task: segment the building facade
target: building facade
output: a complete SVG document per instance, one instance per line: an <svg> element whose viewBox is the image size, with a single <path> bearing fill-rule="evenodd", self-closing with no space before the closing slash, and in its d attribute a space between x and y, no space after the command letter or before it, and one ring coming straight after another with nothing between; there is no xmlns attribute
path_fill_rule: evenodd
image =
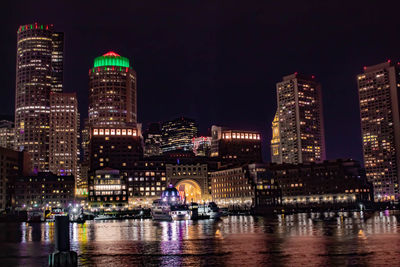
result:
<svg viewBox="0 0 400 267"><path fill-rule="evenodd" d="M365 172L361 167L359 162L352 160L327 160L321 163L287 164L271 164L268 168L272 175L279 185L282 191L282 204L287 205L330 205L373 201L373 189L371 184L367 182Z"/></svg>
<svg viewBox="0 0 400 267"><path fill-rule="evenodd" d="M0 211L4 211L6 209L15 207L15 182L18 177L29 175L32 170L31 167L31 160L29 154L26 152L21 152L15 151L11 149L0 147Z"/></svg>
<svg viewBox="0 0 400 267"><path fill-rule="evenodd" d="M128 58L123 57L113 52L109 52L99 57L95 58L93 68L89 70L89 124L92 126L125 126L126 124L135 125L137 122L137 101L136 72L132 67Z"/></svg>
<svg viewBox="0 0 400 267"><path fill-rule="evenodd" d="M162 151L161 147L162 143L162 138L161 127L159 123L151 123L148 128L144 134L144 156L146 157L157 156L162 155Z"/></svg>
<svg viewBox="0 0 400 267"><path fill-rule="evenodd" d="M187 118L182 117L174 120L169 121L162 123L162 149L163 153L176 150L193 151L192 138L197 136L198 130L197 126L194 120Z"/></svg>
<svg viewBox="0 0 400 267"><path fill-rule="evenodd" d="M50 120L49 143L49 167L50 171L57 175L73 175L77 180L78 176L78 133L79 129L78 120L79 115L78 112L78 107L77 98L75 93L60 93L50 92Z"/></svg>
<svg viewBox="0 0 400 267"><path fill-rule="evenodd" d="M210 157L211 155L211 146L212 138L208 136L199 136L201 137L196 137L192 139L193 147L193 153L196 155L194 156L199 156Z"/></svg>
<svg viewBox="0 0 400 267"><path fill-rule="evenodd" d="M246 163L262 162L261 145L261 136L260 132L252 131L234 130L225 128L218 126L213 125L211 129L212 134L211 147L211 157L218 157L224 162L233 162L231 161Z"/></svg>
<svg viewBox="0 0 400 267"><path fill-rule="evenodd" d="M25 149L30 153L32 160L34 171L49 171L49 127L50 105L50 93L54 88L55 92L60 90L59 81L59 77L62 77L62 70L63 58L59 55L62 53L62 47L54 44L60 44L61 35L55 32L53 25L33 24L24 25L19 27L17 33L16 79L15 112L15 128L16 148L21 151ZM53 62L56 63L53 67Z"/></svg>
<svg viewBox="0 0 400 267"><path fill-rule="evenodd" d="M378 201L389 201L398 200L400 196L399 182L400 176L400 121L399 100L400 68L395 64L389 61L384 63L368 67L364 67L364 73L357 76L359 97L364 163L368 180L372 182L374 186L375 199Z"/></svg>
<svg viewBox="0 0 400 267"><path fill-rule="evenodd" d="M0 123L0 147L11 149L15 149L15 133L14 122L13 122L6 120L1 120Z"/></svg>
<svg viewBox="0 0 400 267"><path fill-rule="evenodd" d="M105 168L106 167L119 170L124 169L128 169L134 165L135 161L140 160L143 156L143 152L140 129L133 127L114 127L112 128L94 127L91 129L90 146L90 158L89 169L92 171Z"/></svg>
<svg viewBox="0 0 400 267"><path fill-rule="evenodd" d="M277 102L278 106L273 125L273 129L279 129L279 136L277 136L277 132L273 133L272 156L272 161L276 163L291 163L322 162L325 158L325 144L321 86L316 80L314 76L308 76L295 73L284 77L282 82L277 83L276 87L277 91ZM278 125L276 120L278 118Z"/></svg>
<svg viewBox="0 0 400 267"><path fill-rule="evenodd" d="M105 169L95 171L90 173L89 178L89 200L91 208L95 210L99 210L103 209L105 210L120 209L124 209L128 208L128 200L127 191L126 176L118 170L110 168L103 168Z"/></svg>
<svg viewBox="0 0 400 267"><path fill-rule="evenodd" d="M34 207L35 208L50 208L54 207L67 208L69 205L74 203L75 193L75 178L72 176L58 176L49 172L41 173L41 172L36 175L17 177L15 184L15 204L17 208L26 209Z"/></svg>

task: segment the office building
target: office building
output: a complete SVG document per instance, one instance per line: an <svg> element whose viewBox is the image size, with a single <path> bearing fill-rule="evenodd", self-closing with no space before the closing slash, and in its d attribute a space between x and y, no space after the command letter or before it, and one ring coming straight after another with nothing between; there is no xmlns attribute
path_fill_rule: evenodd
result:
<svg viewBox="0 0 400 267"><path fill-rule="evenodd" d="M359 95L361 127L364 162L368 180L373 183L375 196L375 201L389 201L398 200L400 196L399 182L400 176L400 120L399 107L400 69L398 65L389 61L374 66L364 67L364 73L357 76Z"/></svg>
<svg viewBox="0 0 400 267"><path fill-rule="evenodd" d="M128 124L133 125L137 124L137 100L136 73L131 64L128 58L123 57L113 52L109 52L99 57L95 58L93 67L89 71L89 124L92 126L124 126Z"/></svg>
<svg viewBox="0 0 400 267"><path fill-rule="evenodd" d="M163 153L176 150L193 151L192 138L197 136L198 130L197 126L194 120L185 117L181 117L170 121L164 122L162 125L162 149Z"/></svg>
<svg viewBox="0 0 400 267"><path fill-rule="evenodd" d="M271 143L272 155L272 161L276 163L291 163L322 162L325 158L325 151L324 128L322 104L321 86L316 80L314 76L301 75L296 73L284 77L282 82L277 83L276 87L277 91L277 100L278 108L273 123L273 139ZM277 131L278 128L279 136Z"/></svg>
<svg viewBox="0 0 400 267"><path fill-rule="evenodd" d="M60 93L50 92L50 120L49 143L49 167L50 171L57 175L72 175L78 180L78 133L79 129L78 120L78 107L77 98L75 93Z"/></svg>
<svg viewBox="0 0 400 267"><path fill-rule="evenodd" d="M151 123L146 131L145 130L144 137L144 156L147 157L163 155L162 154L161 146L162 142L162 137L161 128L159 123Z"/></svg>
<svg viewBox="0 0 400 267"><path fill-rule="evenodd" d="M233 162L231 161L246 163L262 162L261 145L261 136L259 132L255 131L234 130L218 126L213 125L211 129L212 134L211 149L211 157L218 157L224 162Z"/></svg>
<svg viewBox="0 0 400 267"><path fill-rule="evenodd" d="M6 120L0 120L0 147L11 149L15 149L15 133L14 122L13 122Z"/></svg>
<svg viewBox="0 0 400 267"><path fill-rule="evenodd" d="M193 152L195 155L196 156L202 156L209 157L211 154L211 144L212 138L208 136L201 136L199 137L195 137L192 139L193 147Z"/></svg>
<svg viewBox="0 0 400 267"><path fill-rule="evenodd" d="M19 27L17 33L16 79L15 112L15 131L16 147L19 151L26 150L30 153L32 160L33 167L35 171L49 171L49 140L50 94L51 90L60 91L60 85L62 74L63 55L61 44L62 34L57 34L54 30L53 25L33 24L24 25Z"/></svg>

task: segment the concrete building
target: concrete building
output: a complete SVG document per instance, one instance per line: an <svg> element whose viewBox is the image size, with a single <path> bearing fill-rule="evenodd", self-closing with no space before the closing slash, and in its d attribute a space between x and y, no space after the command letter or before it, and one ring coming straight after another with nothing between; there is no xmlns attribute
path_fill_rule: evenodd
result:
<svg viewBox="0 0 400 267"><path fill-rule="evenodd" d="M72 176L59 176L55 175L50 172L46 172L35 175L17 177L15 184L15 204L17 208L26 209L33 207L34 208L50 208L54 207L67 208L69 204L73 204L75 195L75 178Z"/></svg>
<svg viewBox="0 0 400 267"><path fill-rule="evenodd" d="M1 120L0 123L0 147L11 149L15 149L15 133L14 122L13 122L6 120Z"/></svg>
<svg viewBox="0 0 400 267"><path fill-rule="evenodd" d="M400 196L399 182L400 176L400 126L399 101L400 67L396 64L389 61L374 66L364 67L364 73L357 76L360 108L361 128L364 162L368 180L373 183L375 196L375 201L388 201L399 200Z"/></svg>
<svg viewBox="0 0 400 267"><path fill-rule="evenodd" d="M15 194L14 196L15 180L19 177L29 175L32 170L31 165L31 160L29 154L26 152L21 152L15 151L11 149L0 147L0 211L11 208L15 207Z"/></svg>
<svg viewBox="0 0 400 267"><path fill-rule="evenodd" d="M253 131L235 130L213 125L211 129L212 134L211 147L211 157L218 157L224 162L236 162L247 163L262 162L261 145L261 136L259 132Z"/></svg>
<svg viewBox="0 0 400 267"><path fill-rule="evenodd" d="M62 77L63 54L61 45L62 39L62 34L55 32L53 25L33 24L24 25L19 27L17 33L16 79L15 111L16 147L19 151L26 150L30 153L32 160L34 171L49 171L49 138L50 92L62 90L60 77Z"/></svg>
<svg viewBox="0 0 400 267"><path fill-rule="evenodd" d="M124 126L128 124L133 125L137 124L137 100L136 73L130 64L129 59L121 56L113 52L109 52L99 57L95 58L93 68L89 70L89 108L88 112L89 118L89 124L92 126Z"/></svg>
<svg viewBox="0 0 400 267"><path fill-rule="evenodd" d="M276 163L294 163L292 164L311 162L322 162L325 158L324 122L323 117L321 88L320 84L316 81L314 76L308 76L295 73L284 77L282 82L277 83L276 87L277 91L277 100L278 108L273 123L273 144L271 141L272 157L272 161ZM277 135L276 128L279 132L279 136Z"/></svg>
<svg viewBox="0 0 400 267"><path fill-rule="evenodd" d="M78 133L79 129L78 120L79 115L78 112L78 105L77 98L75 93L58 93L50 92L50 120L49 143L49 167L50 171L57 175L73 175L77 180L78 176Z"/></svg>
<svg viewBox="0 0 400 267"><path fill-rule="evenodd" d="M162 149L163 153L176 150L192 151L193 149L192 142L192 138L197 136L198 130L197 126L194 120L187 118L182 117L174 120L169 121L162 123Z"/></svg>

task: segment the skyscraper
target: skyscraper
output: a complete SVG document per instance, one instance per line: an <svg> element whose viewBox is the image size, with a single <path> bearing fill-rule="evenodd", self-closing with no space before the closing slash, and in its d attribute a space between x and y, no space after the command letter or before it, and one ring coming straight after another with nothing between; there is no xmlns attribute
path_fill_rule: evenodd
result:
<svg viewBox="0 0 400 267"><path fill-rule="evenodd" d="M57 175L73 175L77 179L78 171L77 173L78 155L78 128L79 130L78 121L78 105L76 95L75 93L60 93L50 92L50 120L49 143L49 167L50 171Z"/></svg>
<svg viewBox="0 0 400 267"><path fill-rule="evenodd" d="M364 73L357 76L359 94L361 125L364 161L367 177L369 181L373 183L374 189L375 200L380 201L385 201L399 199L400 157L400 121L399 106L400 70L399 66L389 61L374 66L364 67Z"/></svg>
<svg viewBox="0 0 400 267"><path fill-rule="evenodd" d="M157 156L162 154L161 146L162 140L161 128L159 123L151 123L146 131L145 130L144 137L144 156L147 157L153 156Z"/></svg>
<svg viewBox="0 0 400 267"><path fill-rule="evenodd" d="M0 147L11 149L15 149L15 133L14 122L6 120L0 120Z"/></svg>
<svg viewBox="0 0 400 267"><path fill-rule="evenodd" d="M50 105L50 93L53 89L60 92L59 78L53 78L56 72L58 77L62 76L62 63L63 59L60 44L60 35L56 35L54 31L53 25L34 24L23 25L19 27L17 33L16 81L15 115L16 141L17 150L27 150L30 154L34 170L39 171L45 171L49 170L49 127ZM57 63L53 68L53 62Z"/></svg>
<svg viewBox="0 0 400 267"><path fill-rule="evenodd" d="M137 106L136 83L136 73L130 64L129 59L121 56L113 52L108 52L102 56L95 58L93 67L89 72L89 122L91 126L113 126L117 125L122 126L129 124L137 124Z"/></svg>
<svg viewBox="0 0 400 267"><path fill-rule="evenodd" d="M63 73L64 65L63 67L64 59L63 61L64 55L64 33L60 32L54 32L52 35L52 91L55 92L62 92L63 90Z"/></svg>
<svg viewBox="0 0 400 267"><path fill-rule="evenodd" d="M192 138L197 136L198 129L196 124L194 120L187 118L182 117L169 121L162 123L162 151L165 152L177 150L192 151L193 147Z"/></svg>
<svg viewBox="0 0 400 267"><path fill-rule="evenodd" d="M273 124L273 129L279 129L279 137L276 131L273 133L272 156L272 161L278 163L291 163L320 162L325 159L325 149L324 130L321 89L320 84L316 81L314 76L308 76L295 73L284 77L282 82L277 83L276 87L277 91L277 98L278 106L276 115ZM277 124L276 117L279 123Z"/></svg>

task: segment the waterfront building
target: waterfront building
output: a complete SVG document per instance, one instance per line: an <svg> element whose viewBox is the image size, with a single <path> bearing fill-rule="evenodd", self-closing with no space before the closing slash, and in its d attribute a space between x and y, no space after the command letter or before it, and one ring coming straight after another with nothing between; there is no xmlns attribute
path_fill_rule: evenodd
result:
<svg viewBox="0 0 400 267"><path fill-rule="evenodd" d="M184 162L180 162L180 161L175 164L166 164L166 175L168 183L173 185L178 190L185 200L187 202L202 202L211 200L211 186L209 178L209 174L208 165L205 161L204 163L193 161L192 162L188 161Z"/></svg>
<svg viewBox="0 0 400 267"><path fill-rule="evenodd" d="M281 191L275 179L274 180L268 172L266 164L260 163L255 164L246 164L239 166L226 165L215 171L210 173L211 183L212 200L221 206L242 209L259 208L261 209L275 206L281 204Z"/></svg>
<svg viewBox="0 0 400 267"><path fill-rule="evenodd" d="M316 80L314 76L301 75L296 73L284 77L282 82L277 83L276 87L277 93L277 112L272 124L273 130L273 140L271 141L272 157L272 162L279 163L291 163L293 164L311 162L322 162L325 158L325 147L324 126L322 104L321 86Z"/></svg>
<svg viewBox="0 0 400 267"><path fill-rule="evenodd" d="M211 129L212 134L211 149L211 157L217 157L224 162L238 162L247 163L258 162L262 162L261 145L261 136L259 132L253 131L235 130L213 125Z"/></svg>
<svg viewBox="0 0 400 267"><path fill-rule="evenodd" d="M211 143L212 137L202 136L200 137L195 137L192 139L193 147L193 152L195 155L196 156L202 156L209 157L211 154Z"/></svg>
<svg viewBox="0 0 400 267"><path fill-rule="evenodd" d="M357 161L349 159L343 160L327 160L321 163L285 164L272 164L267 168L272 174L272 176L279 185L282 191L282 204L287 205L297 205L310 206L327 205L333 207L334 204L340 205L348 203L368 202L373 201L373 189L371 184L367 182L365 172Z"/></svg>
<svg viewBox="0 0 400 267"><path fill-rule="evenodd" d="M128 58L123 57L113 52L109 52L99 57L95 58L93 66L89 71L89 123L92 127L97 126L118 126L135 125L137 122L137 100L136 73L131 64Z"/></svg>
<svg viewBox="0 0 400 267"><path fill-rule="evenodd" d="M0 147L11 149L15 149L15 133L14 122L6 120L0 120Z"/></svg>
<svg viewBox="0 0 400 267"><path fill-rule="evenodd" d="M63 53L61 44L63 38L61 33L55 32L53 25L46 25L34 23L20 26L17 32L16 80L15 109L15 131L16 148L20 151L25 150L30 153L35 171L49 171L49 142L50 92L62 90L60 77L62 77Z"/></svg>
<svg viewBox="0 0 400 267"><path fill-rule="evenodd" d="M15 183L16 178L25 175L29 175L32 170L30 155L26 152L19 152L11 149L0 147L0 211L4 211L5 209L15 207L15 197L14 193Z"/></svg>
<svg viewBox="0 0 400 267"><path fill-rule="evenodd" d="M69 205L74 203L75 191L75 177L71 175L61 176L56 175L50 172L40 172L35 175L23 176L17 178L15 182L15 206L20 209L39 208L50 208L54 207L67 208Z"/></svg>
<svg viewBox="0 0 400 267"><path fill-rule="evenodd" d="M198 130L197 126L194 120L185 117L181 117L170 121L164 122L162 125L162 149L163 153L176 150L192 151L193 149L192 138L197 136Z"/></svg>
<svg viewBox="0 0 400 267"><path fill-rule="evenodd" d="M162 142L162 138L161 127L159 123L151 123L148 128L144 134L144 156L147 157L163 155L162 154L161 146Z"/></svg>
<svg viewBox="0 0 400 267"><path fill-rule="evenodd" d="M375 196L375 201L390 201L399 200L400 196L399 182L400 176L400 128L399 99L400 77L400 70L399 65L389 61L374 66L364 67L364 73L357 76L360 110L361 128L364 162L368 180L373 183Z"/></svg>
<svg viewBox="0 0 400 267"><path fill-rule="evenodd" d="M106 168L94 171L90 173L89 178L89 199L90 207L95 210L103 209L105 210L120 209L126 209L128 206L127 188L126 181L126 177L123 173L118 170L110 168Z"/></svg>
<svg viewBox="0 0 400 267"><path fill-rule="evenodd" d="M165 162L162 158L150 160L146 159L135 162L127 172L128 180L128 197L130 207L150 207L154 199L159 199L163 190L165 190L168 184L166 174L166 167Z"/></svg>
<svg viewBox="0 0 400 267"><path fill-rule="evenodd" d="M73 175L78 180L78 160L78 136L79 126L78 121L79 119L77 98L75 93L58 93L50 92L50 120L49 143L49 167L50 171L57 175Z"/></svg>
<svg viewBox="0 0 400 267"><path fill-rule="evenodd" d="M90 145L90 160L89 167L91 171L107 167L119 170L131 168L135 162L143 157L143 150L141 138L141 132L140 128L128 126L124 127L121 126L117 127L95 127L91 128Z"/></svg>

